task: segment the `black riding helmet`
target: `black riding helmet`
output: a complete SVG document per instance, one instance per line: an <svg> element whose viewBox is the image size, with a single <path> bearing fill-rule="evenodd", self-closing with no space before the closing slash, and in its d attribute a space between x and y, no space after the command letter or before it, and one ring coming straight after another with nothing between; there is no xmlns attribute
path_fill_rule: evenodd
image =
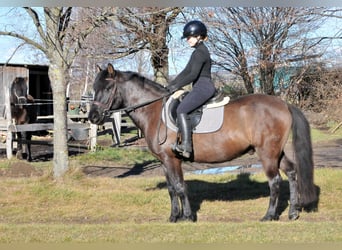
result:
<svg viewBox="0 0 342 250"><path fill-rule="evenodd" d="M184 26L182 39L185 38L187 38L191 36L202 36L204 39L207 35L207 28L201 21L195 20L189 22Z"/></svg>

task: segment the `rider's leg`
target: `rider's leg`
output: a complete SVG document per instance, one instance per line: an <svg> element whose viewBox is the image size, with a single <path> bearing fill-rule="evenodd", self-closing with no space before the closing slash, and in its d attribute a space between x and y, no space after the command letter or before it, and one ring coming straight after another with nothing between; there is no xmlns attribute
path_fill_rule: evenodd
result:
<svg viewBox="0 0 342 250"><path fill-rule="evenodd" d="M191 124L189 116L185 113L182 113L177 115L177 120L178 126L181 136L181 144L176 144L174 148L174 150L180 154L185 158L190 158L190 157L192 153L192 131Z"/></svg>

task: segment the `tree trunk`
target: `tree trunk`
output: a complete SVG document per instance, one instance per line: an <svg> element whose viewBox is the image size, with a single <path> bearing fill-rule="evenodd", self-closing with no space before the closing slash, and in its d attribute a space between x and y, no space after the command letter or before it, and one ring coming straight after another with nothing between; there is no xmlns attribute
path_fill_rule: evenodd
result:
<svg viewBox="0 0 342 250"><path fill-rule="evenodd" d="M151 60L154 72L155 81L164 85L167 85L167 80L169 76L168 71L168 54L169 50L167 46L166 38L167 34L167 30L168 28L165 22L167 13L159 13L153 16L153 35L150 37L152 38L150 42L151 50Z"/></svg>
<svg viewBox="0 0 342 250"><path fill-rule="evenodd" d="M68 157L67 134L67 115L66 110L67 106L66 101L66 82L67 70L63 69L63 67L53 63L49 68L49 75L53 92L53 96L54 120L54 130L53 143L54 147L53 164L53 170L54 178L58 179L63 176L68 169Z"/></svg>

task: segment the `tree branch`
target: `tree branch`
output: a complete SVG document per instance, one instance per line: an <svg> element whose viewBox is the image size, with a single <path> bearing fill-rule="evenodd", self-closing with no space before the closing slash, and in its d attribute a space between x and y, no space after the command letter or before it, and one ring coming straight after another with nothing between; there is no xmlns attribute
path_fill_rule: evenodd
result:
<svg viewBox="0 0 342 250"><path fill-rule="evenodd" d="M35 47L45 53L47 52L46 48L45 48L40 44L33 40L27 37L14 32L10 32L0 31L0 35L6 36L10 36L21 40L26 42L26 43L31 45Z"/></svg>
<svg viewBox="0 0 342 250"><path fill-rule="evenodd" d="M32 19L39 34L42 39L43 40L44 40L45 34L45 33L42 26L40 21L39 18L39 17L36 11L29 7L24 7L24 8L28 14L29 14Z"/></svg>

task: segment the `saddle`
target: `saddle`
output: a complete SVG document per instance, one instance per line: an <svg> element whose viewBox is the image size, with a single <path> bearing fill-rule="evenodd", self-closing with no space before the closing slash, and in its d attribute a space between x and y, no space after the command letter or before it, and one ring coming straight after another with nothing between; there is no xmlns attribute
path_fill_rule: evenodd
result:
<svg viewBox="0 0 342 250"><path fill-rule="evenodd" d="M221 91L217 91L214 96L210 99L202 106L190 113L189 116L191 121L192 129L192 133L208 133L217 131L222 125L223 121L223 114L224 106L228 103L230 98L225 96ZM183 90L179 90L174 93L168 100L165 105L163 109L163 116L162 114L163 121L169 128L175 131L178 131L177 122L177 115L176 111L178 106L184 98L189 92Z"/></svg>

